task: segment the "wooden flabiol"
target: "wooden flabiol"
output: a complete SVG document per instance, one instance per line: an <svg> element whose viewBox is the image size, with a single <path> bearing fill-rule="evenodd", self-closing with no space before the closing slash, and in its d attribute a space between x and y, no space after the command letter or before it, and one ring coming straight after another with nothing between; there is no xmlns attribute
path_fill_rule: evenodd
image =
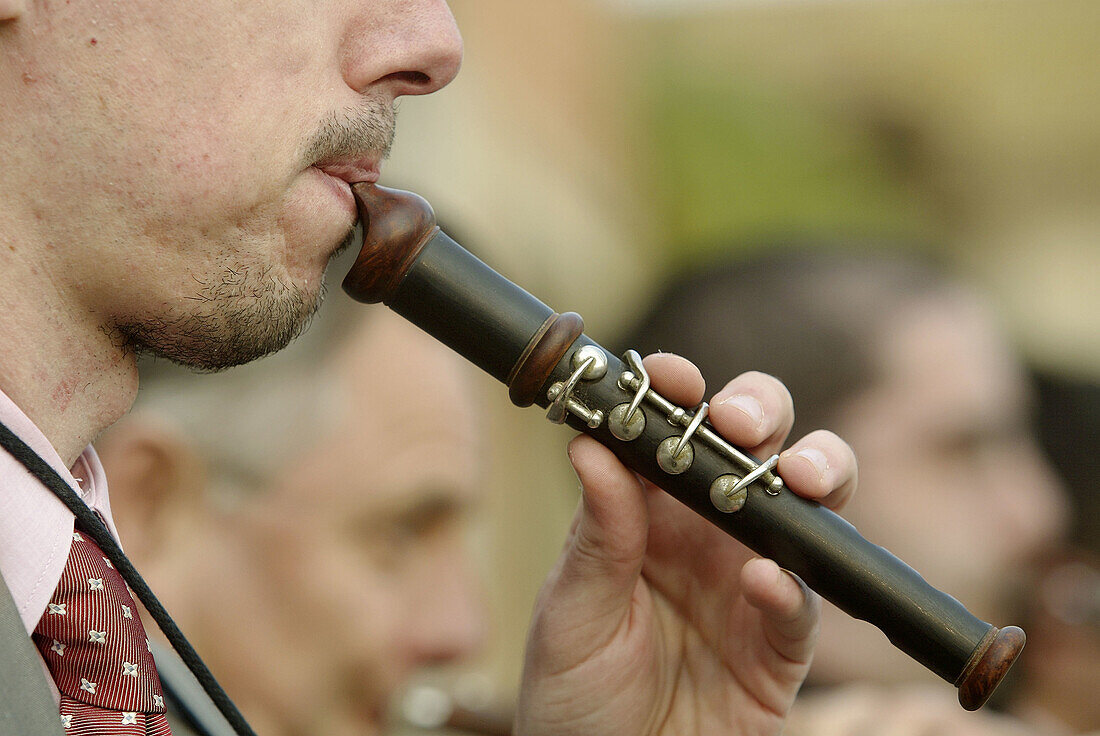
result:
<svg viewBox="0 0 1100 736"><path fill-rule="evenodd" d="M918 573L884 549L868 541L836 513L787 491L769 466L718 437L700 415L672 405L649 389L639 362L628 354L626 365L583 333L583 319L572 313L559 314L475 258L438 228L430 205L417 195L365 184L352 185L365 231L363 249L342 286L357 301L384 303L507 385L512 402L523 407L535 403L548 409L548 417L589 434L607 446L628 466L750 548L797 574L814 590L849 614L874 624L900 649L958 688L961 705L974 711L988 699L1024 646L1024 632L1017 627L997 628L973 616L959 601L929 585Z"/></svg>
<svg viewBox="0 0 1100 736"><path fill-rule="evenodd" d="M421 197L412 193L361 183L352 186L359 208L364 240L359 256L343 282L343 289L356 300L367 303L388 303L422 248L438 229L434 212L428 202Z"/></svg>

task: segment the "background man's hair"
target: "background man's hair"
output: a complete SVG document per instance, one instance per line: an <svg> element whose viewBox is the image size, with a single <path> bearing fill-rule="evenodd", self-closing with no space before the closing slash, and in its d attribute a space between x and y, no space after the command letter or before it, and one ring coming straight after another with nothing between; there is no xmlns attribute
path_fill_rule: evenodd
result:
<svg viewBox="0 0 1100 736"><path fill-rule="evenodd" d="M842 403L873 384L876 377L875 343L900 310L921 299L959 290L932 264L904 255L846 252L833 249L785 249L760 256L709 263L675 277L621 342L621 351L631 347L644 354L658 350L677 353L695 362L707 380L708 394L718 390L725 382L748 369L770 373L785 383L795 399L796 421L793 438L828 425Z"/></svg>

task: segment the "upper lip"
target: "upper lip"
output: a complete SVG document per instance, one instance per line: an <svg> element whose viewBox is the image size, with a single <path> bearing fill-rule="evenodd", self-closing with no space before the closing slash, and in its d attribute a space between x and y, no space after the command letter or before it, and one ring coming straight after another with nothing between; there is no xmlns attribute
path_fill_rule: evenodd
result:
<svg viewBox="0 0 1100 736"><path fill-rule="evenodd" d="M363 182L376 182L380 175L380 159L376 157L365 157L356 159L349 159L326 162L320 162L314 165L326 174L351 184Z"/></svg>

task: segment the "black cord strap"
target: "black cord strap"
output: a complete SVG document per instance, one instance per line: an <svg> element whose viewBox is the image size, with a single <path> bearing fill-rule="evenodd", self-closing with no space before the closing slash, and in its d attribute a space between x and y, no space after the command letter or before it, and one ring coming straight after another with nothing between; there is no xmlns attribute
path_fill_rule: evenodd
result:
<svg viewBox="0 0 1100 736"><path fill-rule="evenodd" d="M192 672L207 694L239 736L257 736L138 572L123 552L102 521L78 496L50 465L4 424L0 422L0 445L60 499L76 517L78 525L94 539L145 607L182 660Z"/></svg>

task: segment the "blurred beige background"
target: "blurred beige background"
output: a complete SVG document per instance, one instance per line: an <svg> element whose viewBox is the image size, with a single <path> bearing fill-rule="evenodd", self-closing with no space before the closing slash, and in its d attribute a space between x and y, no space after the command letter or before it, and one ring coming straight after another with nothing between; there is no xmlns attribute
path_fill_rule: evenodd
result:
<svg viewBox="0 0 1100 736"><path fill-rule="evenodd" d="M397 144L382 183L417 190L431 201L445 227L472 250L556 309L581 312L593 337L610 343L662 275L724 247L745 247L775 238L817 236L933 251L990 292L1020 346L1034 365L1067 375L1100 381L1100 169L1100 4L1094 0L905 0L688 2L452 0L466 43L466 64L457 81L437 96L402 102ZM501 388L486 379L481 397L499 450L492 459L491 517L482 543L494 613L491 647L471 668L491 684L491 696L508 703L518 677L524 632L535 593L560 546L576 500L576 481L565 460L566 430L545 423L538 411L515 412Z"/></svg>

